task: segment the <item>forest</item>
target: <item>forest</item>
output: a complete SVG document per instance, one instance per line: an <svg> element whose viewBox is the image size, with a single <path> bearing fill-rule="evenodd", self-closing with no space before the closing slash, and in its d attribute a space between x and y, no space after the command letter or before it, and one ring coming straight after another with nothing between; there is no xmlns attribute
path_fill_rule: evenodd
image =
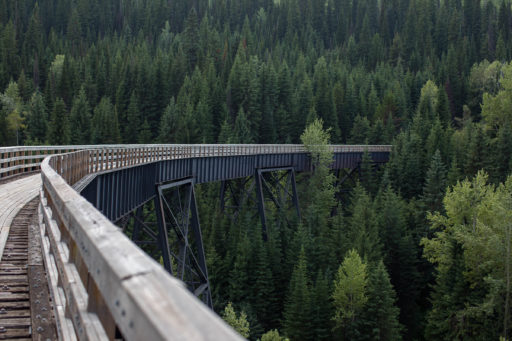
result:
<svg viewBox="0 0 512 341"><path fill-rule="evenodd" d="M301 216L271 208L267 240L263 240L255 206L249 200L235 218L219 211L219 184L199 185L199 207L215 310L245 337L255 340L509 340L511 333L512 159L512 10L510 0L50 0L0 0L0 145L152 143L304 143L316 160L314 172L297 176ZM365 154L355 181L341 189L328 166L332 156L327 149L311 147L329 144L393 144L389 163L376 169Z"/></svg>

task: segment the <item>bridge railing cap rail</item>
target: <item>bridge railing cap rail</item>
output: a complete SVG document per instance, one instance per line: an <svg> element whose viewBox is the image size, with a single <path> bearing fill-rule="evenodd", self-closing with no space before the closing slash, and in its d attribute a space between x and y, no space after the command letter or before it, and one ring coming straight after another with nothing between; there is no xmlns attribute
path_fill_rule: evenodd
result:
<svg viewBox="0 0 512 341"><path fill-rule="evenodd" d="M83 261L123 336L129 340L166 340L171 339L204 340L243 340L233 330L189 292L182 283L171 276L158 264L128 239L119 228L114 225L91 204L71 187L50 165L52 155L41 162L41 172L43 183L43 193L51 205L53 219L58 218L70 237L79 248L79 252Z"/></svg>

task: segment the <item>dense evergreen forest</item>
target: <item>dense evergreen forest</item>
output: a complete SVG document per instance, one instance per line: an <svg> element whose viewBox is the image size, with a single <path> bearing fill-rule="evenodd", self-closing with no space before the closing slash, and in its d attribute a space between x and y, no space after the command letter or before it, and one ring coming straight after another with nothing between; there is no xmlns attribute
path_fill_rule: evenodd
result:
<svg viewBox="0 0 512 341"><path fill-rule="evenodd" d="M249 199L236 216L219 212L218 183L198 187L201 220L216 310L247 338L268 340L421 340L509 340L511 332L512 178L507 178L512 168L512 12L509 0L173 0L0 0L0 145L31 144L166 143L302 143L310 147L329 143L394 144L391 160L385 167L373 168L366 153L355 182L340 189L333 174L328 171L329 151L312 147L316 162L314 173L299 175L298 182L302 217L270 207L268 240L264 241L253 203Z"/></svg>

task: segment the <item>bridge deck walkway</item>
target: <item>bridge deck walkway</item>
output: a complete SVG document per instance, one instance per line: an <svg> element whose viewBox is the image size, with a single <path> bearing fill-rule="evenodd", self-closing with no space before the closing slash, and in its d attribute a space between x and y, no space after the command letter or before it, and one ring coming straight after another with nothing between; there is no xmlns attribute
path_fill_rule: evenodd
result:
<svg viewBox="0 0 512 341"><path fill-rule="evenodd" d="M49 291L46 276L46 272L42 260L41 239L38 221L37 207L39 203L38 197L41 184L41 176L38 174L6 182L0 185L0 340L38 340L55 339L57 335Z"/></svg>
<svg viewBox="0 0 512 341"><path fill-rule="evenodd" d="M1 262L4 249L9 233L12 222L15 217L21 209L33 199L38 196L42 183L40 174L37 174L15 180L0 185L0 260Z"/></svg>

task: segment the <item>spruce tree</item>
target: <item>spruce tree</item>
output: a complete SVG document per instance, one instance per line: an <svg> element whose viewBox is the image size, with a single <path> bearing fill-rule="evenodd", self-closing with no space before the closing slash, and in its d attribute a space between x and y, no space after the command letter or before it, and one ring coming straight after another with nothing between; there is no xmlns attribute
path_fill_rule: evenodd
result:
<svg viewBox="0 0 512 341"><path fill-rule="evenodd" d="M70 124L68 115L64 101L60 98L56 98L54 106L50 119L50 123L48 129L47 140L49 144L54 145L66 145L70 143Z"/></svg>
<svg viewBox="0 0 512 341"><path fill-rule="evenodd" d="M436 150L426 175L425 184L423 189L422 200L426 207L429 212L440 211L442 207L442 200L444 196L444 192L446 187L446 170L441 158L440 150Z"/></svg>
<svg viewBox="0 0 512 341"><path fill-rule="evenodd" d="M286 336L293 340L310 340L312 335L311 324L311 295L308 275L307 274L307 262L304 247L301 250L291 278L284 311L284 317L283 326Z"/></svg>
<svg viewBox="0 0 512 341"><path fill-rule="evenodd" d="M27 133L28 137L31 141L35 143L42 144L45 140L48 122L47 111L42 94L37 90L31 97L27 120Z"/></svg>
<svg viewBox="0 0 512 341"><path fill-rule="evenodd" d="M93 144L115 144L120 143L120 136L119 127L116 110L108 97L103 97L94 110L94 115L92 121L92 132L91 136Z"/></svg>
<svg viewBox="0 0 512 341"><path fill-rule="evenodd" d="M333 318L335 322L337 331L343 340L351 340L357 338L359 335L358 327L361 322L362 313L368 300L367 290L368 284L368 275L366 262L364 263L356 250L352 250L348 252L338 270L334 282L334 290L332 296L334 303L335 314Z"/></svg>
<svg viewBox="0 0 512 341"><path fill-rule="evenodd" d="M90 143L91 135L91 112L89 104L86 95L83 85L78 94L73 101L73 107L72 105L70 116L72 124L71 127L71 143L77 145L84 145Z"/></svg>
<svg viewBox="0 0 512 341"><path fill-rule="evenodd" d="M367 336L367 340L381 340L398 341L402 339L400 334L402 328L398 320L399 314L399 310L395 305L396 295L385 267L381 260L375 266L371 267L369 272L367 292L368 301L367 301L362 315L361 334Z"/></svg>
<svg viewBox="0 0 512 341"><path fill-rule="evenodd" d="M124 131L124 136L123 141L126 143L136 143L138 138L141 124L140 119L140 113L138 97L134 91L132 91L129 102L126 115L127 120ZM166 121L165 117L167 109L162 117L162 121L160 127L161 131L165 129L167 121ZM171 141L162 140L162 136L160 136L161 143L169 142Z"/></svg>

